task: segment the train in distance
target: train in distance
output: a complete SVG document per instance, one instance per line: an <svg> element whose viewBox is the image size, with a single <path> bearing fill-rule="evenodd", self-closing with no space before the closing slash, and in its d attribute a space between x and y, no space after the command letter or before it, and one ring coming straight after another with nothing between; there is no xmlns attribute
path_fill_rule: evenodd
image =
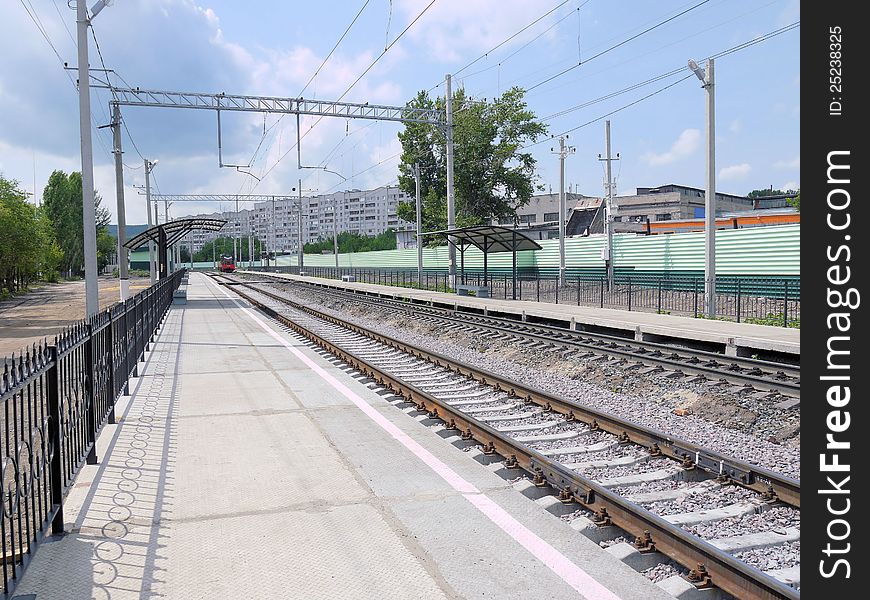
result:
<svg viewBox="0 0 870 600"><path fill-rule="evenodd" d="M236 267L234 259L232 256L226 256L222 255L220 260L219 269L220 272L231 273L235 271Z"/></svg>

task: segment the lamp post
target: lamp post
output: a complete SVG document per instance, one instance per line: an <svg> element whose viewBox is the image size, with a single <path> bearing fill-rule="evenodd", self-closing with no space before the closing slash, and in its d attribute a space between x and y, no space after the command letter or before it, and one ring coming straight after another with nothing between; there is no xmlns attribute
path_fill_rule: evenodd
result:
<svg viewBox="0 0 870 600"><path fill-rule="evenodd" d="M705 214L705 289L704 296L706 317L711 318L716 316L715 265L716 196L715 185L715 117L714 94L714 60L710 57L706 62L706 70L699 67L697 63L690 59L688 63L689 68L700 80L707 96L706 111L706 125L707 147L706 170Z"/></svg>
<svg viewBox="0 0 870 600"><path fill-rule="evenodd" d="M105 7L111 4L114 0L98 0L91 9L89 18L85 1L76 1L77 46L81 161L82 191L83 210L82 211L86 300L86 317L96 314L99 310L99 296L97 274L96 231L94 197L93 154L92 148L88 48L88 28L92 19Z"/></svg>

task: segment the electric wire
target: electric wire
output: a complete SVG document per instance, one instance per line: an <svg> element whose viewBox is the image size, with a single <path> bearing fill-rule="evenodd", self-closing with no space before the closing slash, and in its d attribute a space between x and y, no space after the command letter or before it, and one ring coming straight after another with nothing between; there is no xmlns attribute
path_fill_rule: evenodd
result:
<svg viewBox="0 0 870 600"><path fill-rule="evenodd" d="M431 0L427 5L384 50L373 61L334 102L336 103L342 100L351 90L379 61L410 29L434 4L437 0ZM284 158L297 146L295 142L265 173L262 178L265 179ZM308 129L305 133L301 135L299 142L325 117L321 115ZM260 182L256 183L251 190L256 189Z"/></svg>

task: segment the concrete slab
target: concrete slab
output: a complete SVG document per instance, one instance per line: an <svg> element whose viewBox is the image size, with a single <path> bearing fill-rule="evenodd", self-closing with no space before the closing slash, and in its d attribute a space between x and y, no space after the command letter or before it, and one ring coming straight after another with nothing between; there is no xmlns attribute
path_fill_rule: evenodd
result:
<svg viewBox="0 0 870 600"><path fill-rule="evenodd" d="M98 441L99 465L85 467L65 503L67 535L40 547L15 593L41 600L60 598L315 598L509 598L668 599L665 592L519 492L491 470L438 435L438 427L425 427L293 336L268 325L269 332L201 275L190 277L187 304L173 308L138 378L131 386L132 396L118 403L119 424L106 427Z"/></svg>

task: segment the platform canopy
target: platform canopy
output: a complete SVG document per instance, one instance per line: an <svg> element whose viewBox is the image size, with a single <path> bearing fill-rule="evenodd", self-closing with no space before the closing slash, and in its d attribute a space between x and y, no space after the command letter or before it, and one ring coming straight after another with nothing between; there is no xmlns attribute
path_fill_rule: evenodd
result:
<svg viewBox="0 0 870 600"><path fill-rule="evenodd" d="M160 244L161 230L165 236L165 243L168 247L180 240L188 233L195 230L218 231L228 222L226 220L209 218L188 218L175 220L149 228L127 241L124 246L130 250L134 250L150 241Z"/></svg>
<svg viewBox="0 0 870 600"><path fill-rule="evenodd" d="M461 246L472 245L478 248L484 253L509 252L528 250L535 250L543 248L536 241L515 229L500 226L486 225L457 228L426 233L422 235L436 235L454 238L454 242Z"/></svg>
<svg viewBox="0 0 870 600"><path fill-rule="evenodd" d="M482 251L484 262L483 269L484 283L488 282L488 253L512 252L512 271L514 300L516 296L517 269L516 264L516 251L537 250L542 248L536 241L513 228L491 225L480 225L429 232L421 235L448 237L449 242L459 246L460 254L462 282L465 283L464 260L464 253L468 246L474 246Z"/></svg>
<svg viewBox="0 0 870 600"><path fill-rule="evenodd" d="M149 228L127 241L124 246L129 249L134 250L148 242L156 243L158 251L158 275L161 280L168 275L168 249L187 234L194 230L218 231L226 224L227 220L208 218L189 218L175 220Z"/></svg>

